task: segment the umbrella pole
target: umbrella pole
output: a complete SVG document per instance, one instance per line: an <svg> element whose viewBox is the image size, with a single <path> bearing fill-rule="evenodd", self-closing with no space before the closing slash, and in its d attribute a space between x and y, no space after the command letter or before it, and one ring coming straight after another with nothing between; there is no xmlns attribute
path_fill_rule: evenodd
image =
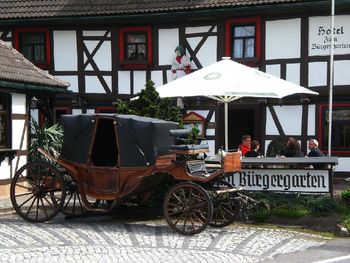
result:
<svg viewBox="0 0 350 263"><path fill-rule="evenodd" d="M224 105L224 113L225 117L224 121L225 129L225 151L228 151L228 104L229 102L225 100Z"/></svg>

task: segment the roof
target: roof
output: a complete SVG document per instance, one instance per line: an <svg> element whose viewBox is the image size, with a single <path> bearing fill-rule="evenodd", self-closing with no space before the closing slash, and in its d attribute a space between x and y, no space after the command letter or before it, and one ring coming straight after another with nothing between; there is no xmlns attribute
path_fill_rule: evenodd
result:
<svg viewBox="0 0 350 263"><path fill-rule="evenodd" d="M178 123L153 118L131 115L109 114L83 114L79 115L65 115L61 116L64 132L64 138L61 153L61 158L67 160L77 163L87 164L90 157L95 166L115 166L117 159L120 167L134 167L147 166L147 163L153 165L157 155L169 154L169 149L175 140L170 136L169 131L178 128Z"/></svg>
<svg viewBox="0 0 350 263"><path fill-rule="evenodd" d="M35 66L35 65L25 58L24 56L11 46L3 41L0 40L0 86L5 87L10 89L31 90L38 90L52 92L59 92L57 91L65 92L65 89L69 86L68 82L58 79Z"/></svg>
<svg viewBox="0 0 350 263"><path fill-rule="evenodd" d="M66 17L73 16L93 16L112 15L135 14L142 14L166 12L186 11L210 9L215 8L224 8L258 6L283 3L310 2L310 0L196 0L175 0L171 1L167 0L101 0L97 1L93 0L0 0L0 19L40 18Z"/></svg>

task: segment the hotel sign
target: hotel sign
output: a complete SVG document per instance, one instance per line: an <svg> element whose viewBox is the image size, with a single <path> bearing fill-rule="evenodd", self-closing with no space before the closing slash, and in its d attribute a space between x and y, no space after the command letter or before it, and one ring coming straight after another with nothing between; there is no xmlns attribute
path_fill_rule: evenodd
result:
<svg viewBox="0 0 350 263"><path fill-rule="evenodd" d="M350 54L350 15L340 15L335 17L335 23L333 29L331 29L331 16L315 17L309 17L309 56L317 56L319 55L326 56L330 54L331 40L331 34L333 30L334 48L334 54Z"/></svg>
<svg viewBox="0 0 350 263"><path fill-rule="evenodd" d="M272 169L243 169L239 172L237 172L228 178L228 181L236 187L240 186L249 191L264 191L287 192L321 193L330 193L329 176L329 170L298 170L288 169L284 170Z"/></svg>

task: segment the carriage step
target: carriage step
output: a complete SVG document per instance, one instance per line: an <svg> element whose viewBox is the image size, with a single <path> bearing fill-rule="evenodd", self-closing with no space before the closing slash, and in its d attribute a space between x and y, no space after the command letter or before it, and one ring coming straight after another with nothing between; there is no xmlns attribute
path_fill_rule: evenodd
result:
<svg viewBox="0 0 350 263"><path fill-rule="evenodd" d="M234 187L236 188L232 188L221 190L214 191L218 194L227 193L234 192L238 192L244 190L244 188L242 187L236 187L238 188Z"/></svg>

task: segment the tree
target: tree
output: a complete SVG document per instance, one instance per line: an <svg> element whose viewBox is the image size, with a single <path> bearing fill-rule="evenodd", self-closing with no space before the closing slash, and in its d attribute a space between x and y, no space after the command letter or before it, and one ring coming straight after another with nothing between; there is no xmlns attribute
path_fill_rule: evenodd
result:
<svg viewBox="0 0 350 263"><path fill-rule="evenodd" d="M139 91L137 99L129 101L123 101L118 98L117 108L117 112L123 114L131 114L161 119L176 122L180 122L182 117L181 112L179 107L173 106L171 100L168 98L160 98L158 93L154 87L155 83L151 80L146 82L145 89Z"/></svg>

